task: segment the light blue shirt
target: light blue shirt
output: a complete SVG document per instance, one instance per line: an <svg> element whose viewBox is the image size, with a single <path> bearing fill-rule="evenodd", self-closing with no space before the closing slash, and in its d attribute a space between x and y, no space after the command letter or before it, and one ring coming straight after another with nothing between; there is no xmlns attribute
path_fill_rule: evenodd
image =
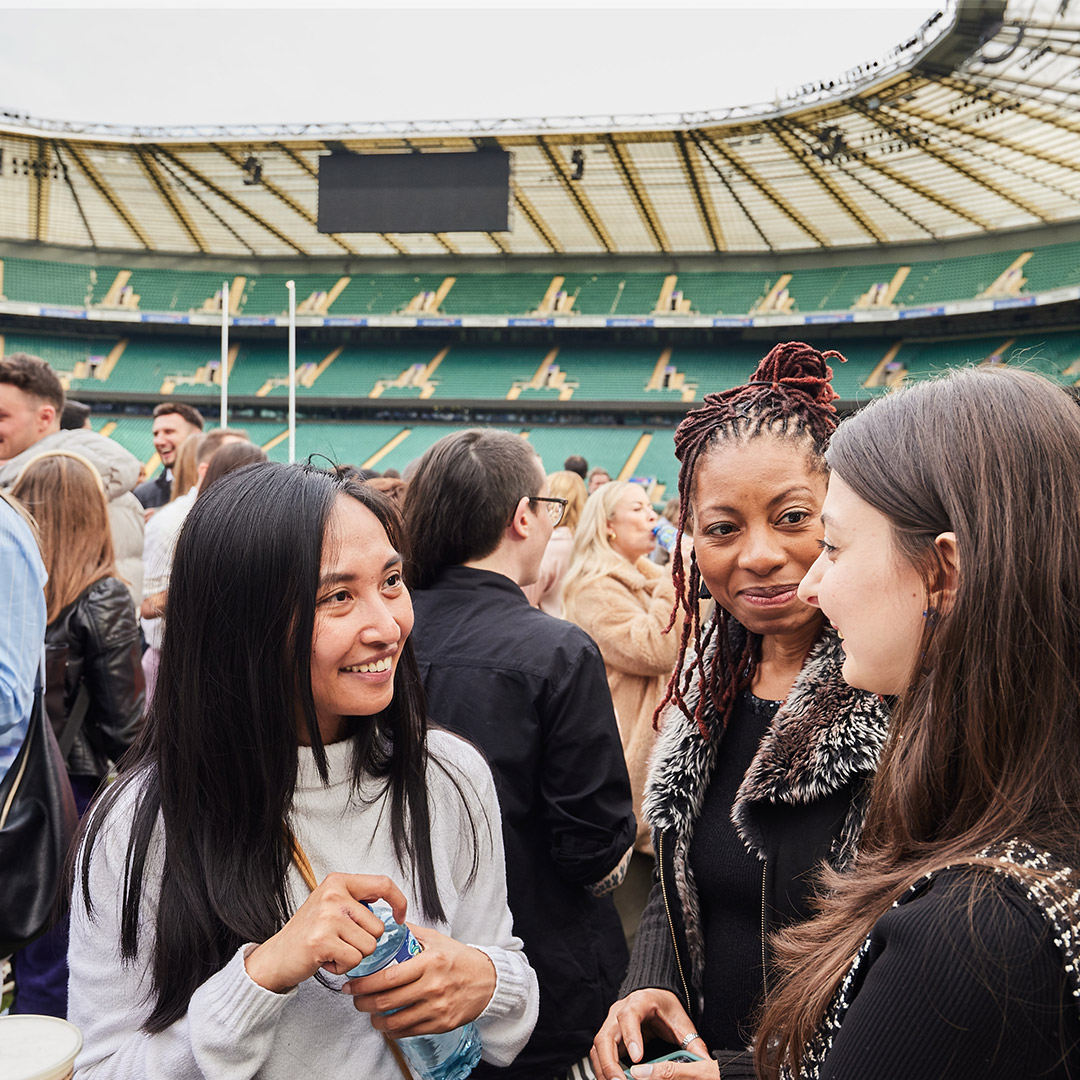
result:
<svg viewBox="0 0 1080 1080"><path fill-rule="evenodd" d="M28 526L8 503L0 498L0 780L16 757L26 733L32 706L35 679L41 661L46 625L46 608L43 590L47 576L36 542Z"/></svg>

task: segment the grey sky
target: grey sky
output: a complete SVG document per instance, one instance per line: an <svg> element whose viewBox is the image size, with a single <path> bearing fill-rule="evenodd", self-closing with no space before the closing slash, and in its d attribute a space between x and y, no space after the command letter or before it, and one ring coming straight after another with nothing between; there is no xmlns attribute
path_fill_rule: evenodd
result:
<svg viewBox="0 0 1080 1080"><path fill-rule="evenodd" d="M126 124L247 123L495 118L603 113L633 114L706 109L761 102L807 82L825 80L884 53L911 35L938 5L916 1L835 0L848 8L794 9L765 0L754 8L578 9L560 3L537 9L257 10L23 10L0 7L0 108L41 118Z"/></svg>

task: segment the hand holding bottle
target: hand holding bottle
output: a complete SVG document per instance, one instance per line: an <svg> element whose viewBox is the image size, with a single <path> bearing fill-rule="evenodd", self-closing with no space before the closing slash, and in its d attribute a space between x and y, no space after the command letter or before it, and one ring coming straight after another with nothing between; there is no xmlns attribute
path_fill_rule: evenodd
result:
<svg viewBox="0 0 1080 1080"><path fill-rule="evenodd" d="M312 892L280 931L255 948L246 958L245 965L251 979L265 988L278 993L286 992L321 969L343 975L375 950L377 938L383 933L383 924L364 903L382 896L400 921L405 916L407 901L397 886L386 876L346 874L330 874Z"/></svg>
<svg viewBox="0 0 1080 1080"><path fill-rule="evenodd" d="M435 931L409 924L409 928L424 950L405 963L389 966L372 974L355 978L342 987L343 992L353 994L356 1009L372 1014L372 1025L396 1038L447 1031L475 1019L488 1004L496 987L496 974L493 964L485 953Z"/></svg>

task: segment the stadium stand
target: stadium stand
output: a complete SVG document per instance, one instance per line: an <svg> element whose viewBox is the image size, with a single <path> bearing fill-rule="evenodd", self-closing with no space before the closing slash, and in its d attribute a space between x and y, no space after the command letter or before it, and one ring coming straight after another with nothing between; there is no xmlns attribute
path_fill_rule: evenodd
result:
<svg viewBox="0 0 1080 1080"><path fill-rule="evenodd" d="M999 295L1022 295L1080 284L1080 243L1066 243L1032 249L1010 249L987 254L900 263L794 269L783 273L733 270L683 272L671 275L643 272L550 275L542 273L378 274L351 276L335 272L295 275L298 313L357 316L402 314L464 316L588 315L610 317L636 317L675 312L681 299L685 313L736 315L774 311L808 312L845 311L875 305L867 297L902 306L922 306L979 298L1015 264L1014 287L1004 280ZM286 274L269 273L247 276L224 272L137 268L133 270L18 258L3 261L3 289L7 300L80 308L129 309L175 313L219 310L217 296L224 280L230 284L230 312L251 317L282 315L287 309ZM658 309L668 279L667 303ZM894 281L896 285L887 302L882 300Z"/></svg>
<svg viewBox="0 0 1080 1080"><path fill-rule="evenodd" d="M705 394L745 382L769 344L758 340L734 340L712 346L583 344L578 342L562 346L443 344L434 339L430 345L301 345L297 351L297 399L456 401L647 404L700 402ZM157 398L172 395L216 399L220 391L220 344L215 340L169 336L95 337L7 332L0 335L1 353L27 352L44 357L58 372L72 395L137 394ZM919 379L956 364L995 362L1027 365L1069 386L1080 382L1080 330L1001 332L993 336L883 339L870 337L812 340L821 348L835 347L847 357L847 364L834 363L834 387L844 402L864 402L903 379ZM231 344L230 395L235 399L265 398L279 404L287 392L287 355L282 342L240 340Z"/></svg>

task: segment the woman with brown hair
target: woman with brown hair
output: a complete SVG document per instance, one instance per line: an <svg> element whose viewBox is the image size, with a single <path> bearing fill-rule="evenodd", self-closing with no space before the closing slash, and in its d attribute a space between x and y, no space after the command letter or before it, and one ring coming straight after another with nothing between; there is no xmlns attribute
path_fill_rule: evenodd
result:
<svg viewBox="0 0 1080 1080"><path fill-rule="evenodd" d="M841 676L842 647L817 610L798 599L797 585L819 554L827 473L823 453L836 424L829 359L841 357L794 342L777 345L763 360L748 383L708 397L676 430L675 449L681 464L679 530L692 532L693 550L687 566L681 546L673 551L672 570L684 623L672 644L679 654L667 691L645 791L644 814L656 847L657 872L621 993L594 1041L592 1061L597 1078L623 1077L620 1049L636 1064L665 1051L645 1047L649 1037L718 1060L724 1078L753 1075L750 1045L769 970L768 931L809 917L813 870L824 858L842 866L851 859L861 825L865 792L884 739L888 715L878 696L849 688ZM692 1064L635 1065L635 1075L717 1078L717 1061ZM711 619L702 623L698 598L703 584L716 602Z"/></svg>
<svg viewBox="0 0 1080 1080"><path fill-rule="evenodd" d="M827 455L832 474L824 509L823 552L800 587L800 596L821 609L843 637L845 679L854 686L899 698L871 799L858 858L849 874L825 873L817 917L780 935L777 948L783 978L759 1029L756 1051L763 1075L833 1078L1074 1078L1080 1076L1080 744L1080 630L1080 471L1080 410L1066 391L1031 373L975 368L884 397L839 428Z"/></svg>
<svg viewBox="0 0 1080 1080"><path fill-rule="evenodd" d="M144 697L134 605L126 584L117 577L103 483L93 464L77 453L59 450L30 459L19 475L11 491L37 522L42 558L48 573L45 591L47 626L45 639L51 659L50 670L63 672L63 716L51 716L59 739L68 723L79 723L66 762L77 807L81 815L114 763L134 741L143 713ZM67 988L67 920L15 955L17 992L13 1012L66 1016Z"/></svg>

